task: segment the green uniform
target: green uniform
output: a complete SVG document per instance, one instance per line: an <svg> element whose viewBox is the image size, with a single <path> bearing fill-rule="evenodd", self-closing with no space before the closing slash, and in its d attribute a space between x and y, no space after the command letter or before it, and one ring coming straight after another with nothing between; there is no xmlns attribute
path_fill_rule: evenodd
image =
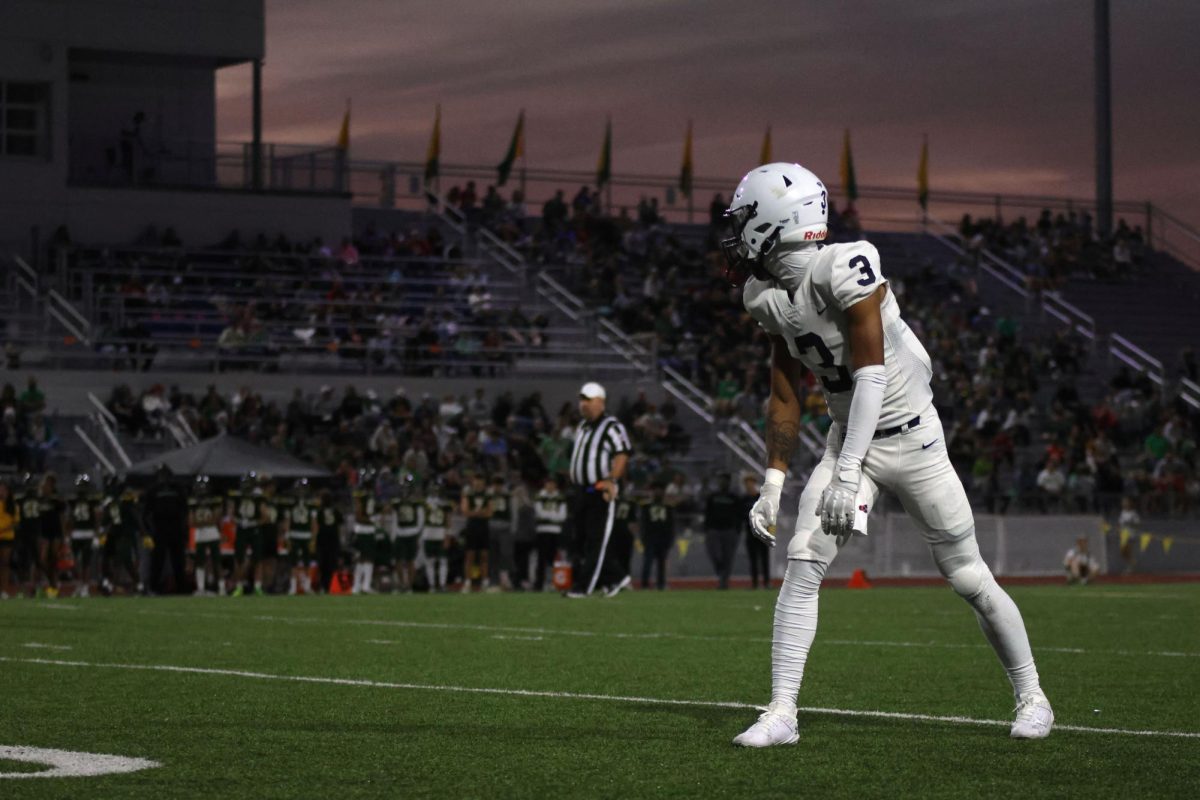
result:
<svg viewBox="0 0 1200 800"><path fill-rule="evenodd" d="M261 559L278 557L280 524L285 517L288 510L287 505L281 497L261 495L258 499L258 516L259 522L258 537L258 556Z"/></svg>
<svg viewBox="0 0 1200 800"><path fill-rule="evenodd" d="M287 534L289 557L289 562L294 566L302 566L310 562L313 550L312 523L316 511L303 497L294 497L288 513L289 528Z"/></svg>
<svg viewBox="0 0 1200 800"><path fill-rule="evenodd" d="M189 508L195 530L195 548L198 566L203 566L205 555L211 558L211 563L216 567L220 565L221 551L220 524L225 512L226 500L222 495L202 495L189 498Z"/></svg>
<svg viewBox="0 0 1200 800"><path fill-rule="evenodd" d="M393 506L396 519L396 532L393 544L393 553L397 562L408 562L415 561L425 519L425 507L423 502L415 499L398 499L393 501Z"/></svg>
<svg viewBox="0 0 1200 800"><path fill-rule="evenodd" d="M379 532L376 522L378 515L377 501L372 494L364 491L356 491L354 495L355 505L355 518L353 526L353 546L360 562L372 562L376 559L378 546Z"/></svg>
<svg viewBox="0 0 1200 800"><path fill-rule="evenodd" d="M421 537L425 554L428 558L438 558L444 555L445 549L445 540L449 530L450 521L456 507L452 501L439 497L429 497L425 503L425 519L422 531Z"/></svg>
<svg viewBox="0 0 1200 800"><path fill-rule="evenodd" d="M248 491L235 491L230 493L229 497L232 503L237 526L237 531L235 541L235 559L240 562L244 560L249 552L252 558L255 554L259 525L257 509L260 496Z"/></svg>
<svg viewBox="0 0 1200 800"><path fill-rule="evenodd" d="M69 512L72 523L71 546L76 565L76 575L82 579L90 568L95 550L98 546L98 534L97 530L103 496L96 493L88 492L77 496L70 502Z"/></svg>
<svg viewBox="0 0 1200 800"><path fill-rule="evenodd" d="M105 562L109 565L105 571L111 571L111 565L115 562L124 566L129 571L134 582L138 578L134 556L136 549L139 529L137 500L133 493L127 491L116 497L107 498L103 507L103 551Z"/></svg>

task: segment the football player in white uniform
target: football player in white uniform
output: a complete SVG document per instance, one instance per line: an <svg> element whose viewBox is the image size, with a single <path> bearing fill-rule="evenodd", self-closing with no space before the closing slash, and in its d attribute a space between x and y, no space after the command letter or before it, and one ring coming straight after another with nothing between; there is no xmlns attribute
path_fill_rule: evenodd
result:
<svg viewBox="0 0 1200 800"><path fill-rule="evenodd" d="M867 535L867 517L882 487L894 493L919 526L938 567L955 591L973 607L982 630L1008 673L1017 702L1012 738L1043 738L1049 733L1054 716L1039 681L1021 614L980 557L969 500L948 458L942 426L932 403L930 358L900 315L898 304L882 273L876 248L866 242L826 245L828 192L817 176L797 164L773 163L753 169L739 184L726 215L732 235L721 243L735 281L749 273L743 292L744 306L772 338L772 366L767 431L768 466L749 519L754 534L773 546L782 485L796 443L801 414L799 391L804 366L818 377L833 420L823 457L811 474L800 499L794 534L788 546L788 566L775 609L772 656L772 700L766 712L733 742L754 748L797 742L796 704L806 659L816 631L818 589L829 565L853 534Z"/></svg>

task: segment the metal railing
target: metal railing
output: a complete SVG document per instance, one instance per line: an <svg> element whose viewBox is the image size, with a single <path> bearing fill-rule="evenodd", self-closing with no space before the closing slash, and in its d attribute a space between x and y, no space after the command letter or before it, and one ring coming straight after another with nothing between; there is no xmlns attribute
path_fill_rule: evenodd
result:
<svg viewBox="0 0 1200 800"><path fill-rule="evenodd" d="M1146 375L1159 387L1167 388L1168 378L1162 362L1116 331L1108 333L1107 353L1118 361ZM1042 310L1085 338L1092 345L1101 341L1101 334L1097 330L1094 318L1069 302L1057 291L1044 291L1036 295ZM979 254L979 266L1004 285L1028 300L1033 296L1023 284L1024 276L1010 264L985 248ZM960 256L967 256L966 250L956 241L957 232L945 223L930 217L927 221L929 235ZM1200 386L1183 378L1177 387L1180 398L1194 408L1200 409Z"/></svg>

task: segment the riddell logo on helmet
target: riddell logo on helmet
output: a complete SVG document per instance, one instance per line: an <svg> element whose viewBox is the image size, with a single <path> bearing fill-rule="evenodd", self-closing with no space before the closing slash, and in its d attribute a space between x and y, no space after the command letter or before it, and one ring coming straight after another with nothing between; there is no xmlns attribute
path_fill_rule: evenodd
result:
<svg viewBox="0 0 1200 800"><path fill-rule="evenodd" d="M827 234L827 230L823 229L819 231L806 231L803 238L805 241L816 240L822 240L826 238Z"/></svg>

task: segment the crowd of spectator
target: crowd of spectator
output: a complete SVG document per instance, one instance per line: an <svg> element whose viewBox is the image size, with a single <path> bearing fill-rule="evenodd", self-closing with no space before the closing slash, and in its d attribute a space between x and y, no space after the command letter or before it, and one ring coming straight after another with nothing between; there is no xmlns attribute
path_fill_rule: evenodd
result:
<svg viewBox="0 0 1200 800"><path fill-rule="evenodd" d="M952 460L974 498L989 511L1029 510L1115 513L1122 496L1145 513L1188 513L1200 504L1200 479L1195 456L1196 418L1189 408L1166 408L1157 389L1146 376L1118 373L1106 397L1089 404L1080 399L1077 386L1089 360L1085 342L1065 329L1048 338L1023 337L1018 320L991 312L971 279L930 264L916 273L890 279L906 318L934 360L934 395L946 424ZM540 221L526 219L524 228L511 217L494 230L535 260L558 267L561 280L621 328L649 345L662 365L677 370L712 397L718 418L744 420L762 430L768 388L769 339L743 312L738 294L724 279L717 243L724 198L713 197L706 235L686 237L679 227L666 226L653 201L643 200L635 213L604 214L597 194L582 186L568 205L562 190L544 204ZM988 247L1022 265L1033 288L1053 288L1072 275L1132 280L1147 251L1142 231L1121 221L1109 237L1099 238L1088 214L1044 212L1030 225L1022 218L1008 225L964 217L960 232L970 254ZM831 421L813 375L802 391L804 421L826 431ZM854 240L860 231L852 208L831 215L831 240ZM1195 380L1195 353L1184 352L1180 374ZM1171 452L1163 451L1156 430L1171 423ZM486 226L494 218L485 214L477 218ZM1141 447L1147 436L1155 448Z"/></svg>
<svg viewBox="0 0 1200 800"><path fill-rule="evenodd" d="M284 452L334 472L337 488L354 489L358 473L411 475L420 482L436 480L457 487L466 473L475 472L512 474L535 486L548 475L566 473L579 414L573 401L548 410L539 390L520 397L506 390L490 396L481 386L470 397L453 395L411 397L401 388L388 396L347 385L339 392L327 384L307 393L298 387L285 404L268 398L246 385L225 396L212 385L199 396L157 384L137 394L125 383L115 386L106 402L122 433L139 438L167 439L167 427L181 420L201 439L228 433ZM676 420L672 402L653 403L642 393L620 400L615 411L629 429L635 445L628 474L634 485L669 481L673 461L687 452L691 441Z"/></svg>
<svg viewBox="0 0 1200 800"><path fill-rule="evenodd" d="M1090 214L1074 212L1053 214L1047 208L1032 225L1023 216L1008 224L992 219L973 220L970 215L964 215L959 226L959 232L967 252L978 260L984 248L999 254L1023 272L1028 286L1035 290L1052 290L1060 288L1068 278L1075 277L1116 280L1132 280L1137 277L1148 248L1140 225L1132 228L1122 219L1108 236L1100 236Z"/></svg>
<svg viewBox="0 0 1200 800"><path fill-rule="evenodd" d="M1149 381L1122 374L1105 397L1084 402L1077 389L1090 357L1081 341L1064 331L1047 338L1024 336L1016 319L992 313L969 278L930 263L923 271L889 276L906 318L926 345L934 362L934 393L946 424L952 460L976 499L989 510L1042 509L1112 510L1125 495L1144 511L1186 511L1196 504L1195 416L1167 406ZM724 199L716 195L709 206L709 226L668 226L654 197L610 214L597 191L584 185L572 194L558 190L534 216L519 189L504 197L491 185L482 192L469 182L451 188L446 199L473 225L483 226L521 252L530 264L549 271L595 311L647 346L661 366L673 368L711 396L716 417L763 428L769 340L743 311L737 291L729 287L716 244ZM461 266L446 273L446 292L459 299L454 310L391 313L404 294L402 271L389 272L374 258L458 256L436 233L387 234L370 225L335 248L317 241L298 247L282 237L245 244L236 232L220 245L255 288L266 288L277 271L303 269L311 281L289 296L262 292L278 301L222 306L229 322L221 336L223 353L272 354L260 331L284 323L310 344L341 356L421 374L435 374L421 359L458 356L482 377L506 361L505 348L545 344L546 317L529 318L518 309L496 309L489 300L486 275ZM1147 250L1142 231L1121 221L1110 237L1098 238L1089 215L1046 211L1034 223L963 219L959 229L969 254L990 248L1023 268L1033 288L1054 288L1073 275L1123 279L1135 277ZM656 451L666 454L687 446L672 405L642 401L625 421ZM299 417L263 408L268 440L309 442L309 427L289 424ZM803 392L804 421L822 431L830 424L822 395L810 375ZM852 208L831 216L832 240L855 239L860 229ZM1174 419L1172 450L1149 457L1141 442ZM158 303L175 289L151 284L136 293L139 302ZM424 420L430 400L405 401L408 415ZM547 431L517 427L512 433L541 442ZM339 454L323 443L313 451L322 463ZM487 432L461 430L463 442L487 439ZM226 412L226 425L256 428ZM167 231L159 245L176 246L179 238ZM1196 379L1195 355L1182 366ZM216 418L197 427L212 430ZM302 252L319 258L296 260Z"/></svg>
<svg viewBox="0 0 1200 800"><path fill-rule="evenodd" d="M13 383L5 383L0 392L0 471L21 471L40 472L45 470L49 453L58 446L59 441L47 411L46 398L35 377L29 377L25 389L18 393Z"/></svg>

